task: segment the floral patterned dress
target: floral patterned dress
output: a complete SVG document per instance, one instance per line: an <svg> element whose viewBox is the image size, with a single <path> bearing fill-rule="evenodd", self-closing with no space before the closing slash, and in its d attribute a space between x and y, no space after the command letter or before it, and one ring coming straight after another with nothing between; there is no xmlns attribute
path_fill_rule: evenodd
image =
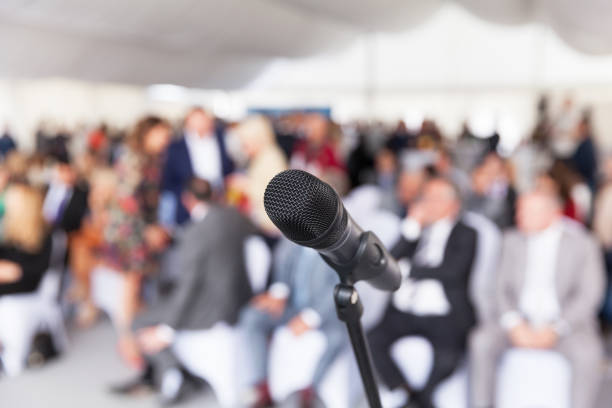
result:
<svg viewBox="0 0 612 408"><path fill-rule="evenodd" d="M151 158L145 157L127 149L118 159L115 165L115 170L118 176L118 183L115 197L110 204L107 210L104 232L104 243L102 247L102 261L109 266L121 272L134 273L143 273L150 269L148 263L150 259L144 237L147 224L155 222L157 199L159 194L161 158Z"/></svg>

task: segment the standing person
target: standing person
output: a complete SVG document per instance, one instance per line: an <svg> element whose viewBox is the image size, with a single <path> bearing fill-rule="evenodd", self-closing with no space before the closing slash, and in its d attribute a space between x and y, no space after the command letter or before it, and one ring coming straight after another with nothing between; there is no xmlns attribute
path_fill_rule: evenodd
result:
<svg viewBox="0 0 612 408"><path fill-rule="evenodd" d="M402 287L394 294L381 322L368 333L373 360L382 381L391 391L398 392L404 388L410 395L411 401L422 407L433 408L432 396L437 386L453 373L463 356L468 332L475 322L475 315L469 296L469 279L476 248L476 231L461 221L459 215L461 205L459 192L449 180L435 177L426 183L421 199L411 207L408 217L402 222L402 237L390 252L399 262L403 277ZM431 343L433 350L433 367L424 388L419 391L412 389L391 357L391 347L400 338L412 335L422 336Z"/></svg>
<svg viewBox="0 0 612 408"><path fill-rule="evenodd" d="M586 111L576 127L575 136L577 143L576 148L570 159L574 168L586 182L591 190L594 191L597 185L597 178L598 164L597 149L593 139L592 129L590 116L590 112Z"/></svg>
<svg viewBox="0 0 612 408"><path fill-rule="evenodd" d="M517 215L517 230L509 230L504 237L501 260L497 278L497 319L493 322L478 328L470 340L471 407L493 407L495 400L494 387L498 360L505 351L512 347L534 349L555 350L566 356L572 369L571 406L575 408L594 408L600 381L599 365L602 359L603 351L596 318L602 298L604 283L604 270L601 253L597 243L585 230L563 221L558 198L553 194L541 192L531 192L520 197Z"/></svg>
<svg viewBox="0 0 612 408"><path fill-rule="evenodd" d="M242 192L247 198L246 211L256 224L267 233L274 233L277 229L266 214L263 203L264 192L269 181L280 172L287 169L287 161L283 153L276 143L273 129L268 119L262 116L254 116L241 123L236 130L241 142L242 148L248 158L248 162L245 174L232 176L229 182L229 190Z"/></svg>
<svg viewBox="0 0 612 408"><path fill-rule="evenodd" d="M335 149L329 140L330 126L329 122L326 118L319 114L309 114L304 121L304 139L297 143L293 150L290 163L291 167L307 171L319 177L325 173L330 172L338 172L345 173L345 167L339 158Z"/></svg>
<svg viewBox="0 0 612 408"><path fill-rule="evenodd" d="M150 233L149 224L155 230L152 217L157 213L151 190L159 189L160 177L160 165L170 137L170 128L166 121L158 117L148 116L138 122L129 138L127 147L118 159L114 167L118 182L114 187L112 198L105 209L103 235L104 240L101 250L101 264L110 270L121 275L124 280L124 292L122 296L118 326L120 331L128 328L135 313L139 306L140 287L142 278L149 270L149 253L145 239Z"/></svg>
<svg viewBox="0 0 612 408"><path fill-rule="evenodd" d="M194 107L186 116L180 138L169 145L167 158L163 168L162 189L162 198L160 210L160 219L164 225L171 226L184 223L189 219L189 215L181 202L181 195L189 182L194 176L209 181L216 191L223 189L225 177L233 172L233 164L226 150L223 132L215 128L215 120L212 114L199 107Z"/></svg>

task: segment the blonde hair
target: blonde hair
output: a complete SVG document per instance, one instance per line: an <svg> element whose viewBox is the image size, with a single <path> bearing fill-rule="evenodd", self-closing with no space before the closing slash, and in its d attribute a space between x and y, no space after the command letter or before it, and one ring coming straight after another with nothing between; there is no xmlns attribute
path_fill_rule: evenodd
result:
<svg viewBox="0 0 612 408"><path fill-rule="evenodd" d="M240 123L236 128L236 132L240 137L254 141L258 146L268 146L275 143L276 137L272 125L268 119L262 115L256 115L249 117Z"/></svg>
<svg viewBox="0 0 612 408"><path fill-rule="evenodd" d="M3 220L3 227L4 241L28 252L36 252L41 248L46 230L46 227L42 213L43 199L39 191L29 186L22 184L13 184L8 187L5 197L5 214Z"/></svg>
<svg viewBox="0 0 612 408"><path fill-rule="evenodd" d="M15 181L25 181L29 167L28 159L27 156L20 152L16 151L11 151L6 157L4 162L4 166L9 175L10 180Z"/></svg>

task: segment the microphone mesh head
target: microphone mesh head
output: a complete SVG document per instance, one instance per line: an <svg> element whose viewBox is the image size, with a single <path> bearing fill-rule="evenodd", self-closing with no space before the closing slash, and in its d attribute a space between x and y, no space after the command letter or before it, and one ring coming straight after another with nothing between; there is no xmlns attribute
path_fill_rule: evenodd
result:
<svg viewBox="0 0 612 408"><path fill-rule="evenodd" d="M278 174L269 182L264 195L264 205L266 212L272 221L286 237L293 241L306 242L319 238L326 232L335 220L338 209L338 196L332 187L307 172L299 170L287 170Z"/></svg>

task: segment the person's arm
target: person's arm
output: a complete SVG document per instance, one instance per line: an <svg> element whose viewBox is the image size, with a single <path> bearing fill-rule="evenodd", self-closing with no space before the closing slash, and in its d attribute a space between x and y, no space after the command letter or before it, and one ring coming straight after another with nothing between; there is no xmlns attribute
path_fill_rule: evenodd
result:
<svg viewBox="0 0 612 408"><path fill-rule="evenodd" d="M418 241L421 235L421 226L418 220L411 217L408 217L402 221L400 228L400 233L401 233L399 241L394 245L390 252L392 256L399 260L406 257L410 259L414 256L418 243Z"/></svg>
<svg viewBox="0 0 612 408"><path fill-rule="evenodd" d="M496 278L496 296L497 310L500 326L508 331L524 323L524 319L518 308L518 294L515 292L521 288L515 288L512 281L517 269L514 266L517 260L512 249L513 245L513 238L511 234L507 233L503 238L502 248L500 260Z"/></svg>
<svg viewBox="0 0 612 408"><path fill-rule="evenodd" d="M561 319L554 326L558 333L562 335L583 324L592 320L596 317L603 298L605 287L605 269L602 254L599 245L593 238L589 237L584 247L584 255L583 262L580 263L580 271L573 271L580 274L580 278L575 280L575 282L572 295L568 302L562 305Z"/></svg>
<svg viewBox="0 0 612 408"><path fill-rule="evenodd" d="M44 241L43 246L39 252L34 254L27 254L23 257L23 261L18 264L21 269L21 275L18 279L11 283L0 284L0 295L23 293L28 293L36 291L43 277L49 266L51 250L51 241L48 236Z"/></svg>
<svg viewBox="0 0 612 408"><path fill-rule="evenodd" d="M334 286L339 283L339 279L336 273L326 264L321 261L316 270L312 272L316 274L313 287L311 289L314 294L311 305L300 313L301 317L311 329L315 329L326 323L331 319L337 319L335 308L335 304L333 300L334 296Z"/></svg>

